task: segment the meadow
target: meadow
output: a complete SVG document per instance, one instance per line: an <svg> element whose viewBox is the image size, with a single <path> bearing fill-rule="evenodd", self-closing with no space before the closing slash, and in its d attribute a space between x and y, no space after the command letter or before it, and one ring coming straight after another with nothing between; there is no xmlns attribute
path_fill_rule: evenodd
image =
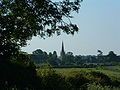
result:
<svg viewBox="0 0 120 90"><path fill-rule="evenodd" d="M100 72L104 73L104 74L109 76L111 79L115 80L119 80L120 82L120 66L104 66L104 67L90 68L54 68L55 71L59 74L61 74L67 77L74 75L79 72L79 73L82 72L80 73L87 72L85 73L93 71Z"/></svg>
<svg viewBox="0 0 120 90"><path fill-rule="evenodd" d="M107 67L103 66L105 67L89 68L51 68L53 67L47 68L49 67L42 69L44 68L37 70L38 76L42 77L43 79L45 78L44 82L45 80L47 84L48 85L50 84L48 83L56 82L55 84L55 86L53 83L53 85L54 89L55 87L57 88L63 86L62 90L120 90L120 66L105 66ZM60 83L61 81L62 79L62 83ZM57 85L58 85L61 85L59 86L57 87ZM46 79L47 77L47 81ZM56 85L56 83L58 84ZM52 87L51 85L50 87Z"/></svg>

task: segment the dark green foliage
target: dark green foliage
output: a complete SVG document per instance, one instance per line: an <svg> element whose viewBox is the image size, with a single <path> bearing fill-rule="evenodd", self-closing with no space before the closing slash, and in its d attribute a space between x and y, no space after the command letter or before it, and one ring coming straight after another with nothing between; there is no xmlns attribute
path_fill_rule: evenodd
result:
<svg viewBox="0 0 120 90"><path fill-rule="evenodd" d="M100 84L104 86L107 85L111 85L112 79L111 81L110 77L100 72L91 71L89 74L91 75L89 77L91 81L97 83L95 84Z"/></svg>
<svg viewBox="0 0 120 90"><path fill-rule="evenodd" d="M112 80L111 85L116 87L120 87L120 81L118 80Z"/></svg>
<svg viewBox="0 0 120 90"><path fill-rule="evenodd" d="M65 59L63 61L65 66L66 65L74 65L75 64L74 60L74 56L72 52L67 52L66 56L65 54Z"/></svg>
<svg viewBox="0 0 120 90"><path fill-rule="evenodd" d="M82 89L83 90L87 90L87 84L89 83L89 79L88 79L82 74L77 74L71 77L68 77L67 80L70 84L72 89L74 90L78 90Z"/></svg>
<svg viewBox="0 0 120 90"><path fill-rule="evenodd" d="M41 85L41 89L44 90L59 90L57 89L62 90L69 90L70 88L69 84L68 83L67 81L66 83L65 76L64 78L61 74L57 74L52 68L49 64L44 64L46 65L43 65L39 71L39 73L38 73L40 78L42 78Z"/></svg>
<svg viewBox="0 0 120 90"><path fill-rule="evenodd" d="M78 11L80 7L80 2L83 0L76 0L72 1L68 0L58 1L60 2L54 2L50 0L0 0L0 58L2 58L2 60L9 60L11 56L16 55L20 48L26 45L27 40L31 40L33 36L37 36L38 35L43 38L50 36L51 36L54 34L60 35L61 31L62 31L68 34L73 34L78 31L78 29L77 25L70 23L72 22L66 23L63 19L63 17L68 19L72 18L70 14L74 11L78 12Z"/></svg>
<svg viewBox="0 0 120 90"><path fill-rule="evenodd" d="M97 85L108 86L118 87L120 82L116 80L112 81L111 80L108 76L100 72L90 71L92 72L77 72L72 74L74 75L67 77L66 77L60 74L57 74L52 67L49 64L43 65L39 70L37 74L36 71L34 67L33 68L33 64L29 64L28 66L24 66L19 64L11 63L10 63L1 64L0 69L1 72L0 77L0 89L4 89L2 90L13 88L17 88L19 90L53 90L87 90L88 86L88 84L92 84L95 83Z"/></svg>
<svg viewBox="0 0 120 90"><path fill-rule="evenodd" d="M40 49L38 49L32 52L34 53L31 55L31 59L37 64L44 63L48 62L46 61L48 58L48 54Z"/></svg>
<svg viewBox="0 0 120 90"><path fill-rule="evenodd" d="M33 69L33 67L29 65L30 66L22 66L22 65L9 62L7 63L2 63L0 66L0 74L1 72L0 77L0 89L10 88L14 87L18 88L23 89L27 87L30 88L34 87L33 84L34 86L34 82L36 78L36 72L34 67Z"/></svg>
<svg viewBox="0 0 120 90"><path fill-rule="evenodd" d="M49 90L60 89L61 90L61 89L64 90L87 90L88 86L91 84L100 85L102 87L119 87L119 82L114 80L113 82L110 77L100 72L93 71L89 72L85 72L81 71L82 72L74 72L69 74L71 74L70 76L66 76L66 77L60 74L57 74L51 66L47 65L46 67L46 64L44 68L42 67L38 73L40 78L41 78L42 82L41 80L41 89L46 90L46 89Z"/></svg>
<svg viewBox="0 0 120 90"><path fill-rule="evenodd" d="M36 72L36 68L33 62L31 62L29 57L28 54L22 52L18 52L20 53L16 56L12 57L12 60L8 61L4 61L3 63L3 60L0 64L0 89L3 90L7 89L16 88L22 90L26 88L30 89L38 87L36 86L38 81L36 80L39 80L40 81L38 77L37 76Z"/></svg>
<svg viewBox="0 0 120 90"><path fill-rule="evenodd" d="M48 90L58 90L56 89L64 90L69 89L69 86L65 80L65 78L60 75L59 75L55 73L52 73L51 71L51 73L42 77L42 87L44 90L48 89L46 90L50 89Z"/></svg>
<svg viewBox="0 0 120 90"><path fill-rule="evenodd" d="M48 63L51 65L57 67L55 66L59 66L60 62L59 57L58 59L57 54L55 50L52 55L52 53L49 53L48 57L47 62Z"/></svg>
<svg viewBox="0 0 120 90"><path fill-rule="evenodd" d="M119 65L120 61L120 56L119 56L115 54L114 53L113 51L111 52L107 55L102 55L102 51L98 50L99 52L99 54L97 56L93 55L81 56L83 55L77 55L73 56L75 55L71 52L68 52L65 54L59 57L56 52L55 50L52 54L51 52L48 54L45 52L39 49L36 50L32 52L35 54L33 54L31 55L33 60L35 63L40 65L44 63L48 63L55 67L81 67L88 68L92 68L100 66L110 66ZM36 52L36 54L34 53Z"/></svg>
<svg viewBox="0 0 120 90"><path fill-rule="evenodd" d="M51 52L48 54L45 52L39 49L38 49L34 51L33 50L33 54L31 56L33 62L35 62L35 64L39 64L40 65L46 63L48 63L53 66L56 67L60 65L60 60L57 55L57 53L55 50L52 54Z"/></svg>
<svg viewBox="0 0 120 90"><path fill-rule="evenodd" d="M110 51L107 56L108 63L109 62L115 61L113 62L119 61L117 55L112 51Z"/></svg>

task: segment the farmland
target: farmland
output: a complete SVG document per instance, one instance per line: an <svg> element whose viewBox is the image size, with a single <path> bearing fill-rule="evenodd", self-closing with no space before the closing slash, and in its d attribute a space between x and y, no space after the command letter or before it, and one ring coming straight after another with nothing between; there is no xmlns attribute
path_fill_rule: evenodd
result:
<svg viewBox="0 0 120 90"><path fill-rule="evenodd" d="M37 72L39 76L44 80L42 81L47 81L44 83L49 83L47 84L48 86L50 82L53 83L51 82L58 82L57 84L55 83L55 85L53 85L54 89L55 87L56 84L56 86L58 89L59 85L60 84L63 88L68 87L64 90L72 90L70 89L74 90L78 89L82 90L80 89L89 90L120 90L120 66L108 66L110 67L106 66L107 67L103 66L105 67L89 68L54 68L50 67L38 69ZM62 84L60 83L61 81L62 83ZM49 87L53 87L51 86L49 86Z"/></svg>
<svg viewBox="0 0 120 90"><path fill-rule="evenodd" d="M89 72L94 71L101 72L107 75L113 79L118 80L120 80L120 66L105 66L107 67L103 67L91 68L55 68L55 70L56 72L66 76L68 76L75 75L73 74L80 72L78 73L83 72Z"/></svg>

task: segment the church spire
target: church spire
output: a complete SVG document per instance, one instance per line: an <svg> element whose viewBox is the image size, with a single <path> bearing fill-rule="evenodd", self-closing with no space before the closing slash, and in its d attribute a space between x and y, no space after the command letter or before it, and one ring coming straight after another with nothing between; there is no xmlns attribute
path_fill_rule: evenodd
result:
<svg viewBox="0 0 120 90"><path fill-rule="evenodd" d="M63 40L62 43L62 49L60 55L61 56L61 60L63 60L65 57L64 45Z"/></svg>
<svg viewBox="0 0 120 90"><path fill-rule="evenodd" d="M62 51L60 52L64 52L64 44L62 40Z"/></svg>

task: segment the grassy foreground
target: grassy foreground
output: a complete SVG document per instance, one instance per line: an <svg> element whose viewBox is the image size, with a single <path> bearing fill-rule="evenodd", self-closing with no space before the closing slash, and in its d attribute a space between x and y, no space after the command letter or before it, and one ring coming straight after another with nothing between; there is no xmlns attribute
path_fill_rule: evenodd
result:
<svg viewBox="0 0 120 90"><path fill-rule="evenodd" d="M77 74L79 72L84 73L82 72L87 72L85 73L93 71L100 72L104 73L104 74L109 76L111 79L115 80L119 80L120 82L120 66L108 66L110 67L105 67L91 68L55 68L54 70L59 74L61 74L67 77Z"/></svg>
<svg viewBox="0 0 120 90"><path fill-rule="evenodd" d="M120 66L108 66L110 67L106 67L90 68L45 68L39 69L37 70L38 76L42 77L44 82L48 84L46 85L49 85L49 83L53 83L56 85L51 85L49 86L54 88L57 87L57 89L62 86L63 86L64 90L120 90ZM59 84L59 82L61 82L62 80L62 83ZM55 83L56 81L57 83L57 84ZM56 86L59 85L58 87Z"/></svg>

